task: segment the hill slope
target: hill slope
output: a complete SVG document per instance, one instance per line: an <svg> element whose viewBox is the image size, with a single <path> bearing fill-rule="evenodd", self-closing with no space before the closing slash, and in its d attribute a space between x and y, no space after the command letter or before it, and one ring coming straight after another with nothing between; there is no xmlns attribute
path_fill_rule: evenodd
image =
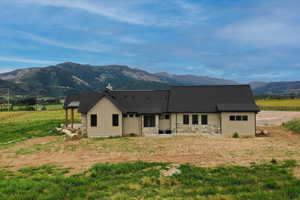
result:
<svg viewBox="0 0 300 200"><path fill-rule="evenodd" d="M293 81L289 82L272 82L263 84L254 88L252 88L254 93L257 94L262 94L281 95L291 95L300 96L300 81Z"/></svg>
<svg viewBox="0 0 300 200"><path fill-rule="evenodd" d="M87 91L98 91L103 89L110 83L114 89L164 89L169 87L169 85L180 85L227 84L236 84L235 82L226 80L206 77L187 75L172 75L164 73L153 74L139 69L135 69L124 66L117 65L97 66L85 65L68 62L52 66L41 68L29 68L21 69L10 72L0 74L1 86L5 83L5 87L9 87L14 94L21 94L51 96L62 96L68 93L73 93Z"/></svg>

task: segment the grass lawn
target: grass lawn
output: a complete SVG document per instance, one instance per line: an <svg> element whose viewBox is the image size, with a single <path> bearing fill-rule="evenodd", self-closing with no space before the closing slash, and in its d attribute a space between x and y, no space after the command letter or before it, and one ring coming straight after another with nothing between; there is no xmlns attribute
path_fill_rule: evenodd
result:
<svg viewBox="0 0 300 200"><path fill-rule="evenodd" d="M293 176L294 161L287 161L274 164L266 164L256 165L254 164L250 167L242 167L236 166L226 167L202 168L186 164L175 166L180 172L171 176L164 176L162 171L174 168L165 163L148 163L139 161L134 163L104 164L96 164L90 169L82 173L70 176L66 176L68 169L60 168L53 166L46 165L38 167L31 167L21 169L17 172L8 171L4 169L0 170L0 199L11 200L52 199L74 199L78 200L95 199L189 199L217 200L247 199L252 200L288 200L300 198L300 180Z"/></svg>
<svg viewBox="0 0 300 200"><path fill-rule="evenodd" d="M300 111L300 99L264 99L262 100L257 100L256 102L259 107L263 110L271 110L288 111Z"/></svg>
<svg viewBox="0 0 300 200"><path fill-rule="evenodd" d="M60 133L56 131L56 127L59 127L61 123L65 123L64 122L65 115L63 109L58 111L31 111L9 112L0 112L0 146L8 142L18 140L22 140L31 138L36 137L41 137L51 135L59 135ZM77 114L75 119L79 120L79 115Z"/></svg>

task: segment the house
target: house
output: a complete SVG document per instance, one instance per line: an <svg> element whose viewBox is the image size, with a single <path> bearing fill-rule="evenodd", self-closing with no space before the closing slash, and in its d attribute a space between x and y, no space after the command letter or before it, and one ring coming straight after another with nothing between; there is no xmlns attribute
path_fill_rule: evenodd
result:
<svg viewBox="0 0 300 200"><path fill-rule="evenodd" d="M260 111L255 102L249 85L218 85L216 86L176 86L172 87L168 90L115 90L107 89L100 93L96 92L71 95L67 95L64 106L65 109L77 109L82 116L82 130L87 133L88 137L127 136L128 135L149 136L161 134L218 134L230 137L236 132L241 136L254 136L256 129L256 114Z"/></svg>

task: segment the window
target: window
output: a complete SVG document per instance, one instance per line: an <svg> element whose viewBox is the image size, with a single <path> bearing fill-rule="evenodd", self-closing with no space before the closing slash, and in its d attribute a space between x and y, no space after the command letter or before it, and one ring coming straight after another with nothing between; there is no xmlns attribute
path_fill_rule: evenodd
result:
<svg viewBox="0 0 300 200"><path fill-rule="evenodd" d="M155 127L155 115L145 115L144 118L144 127Z"/></svg>
<svg viewBox="0 0 300 200"><path fill-rule="evenodd" d="M134 117L134 114L130 114L129 117L132 117L130 118Z"/></svg>
<svg viewBox="0 0 300 200"><path fill-rule="evenodd" d="M165 117L165 119L170 119L170 115L168 114L166 114Z"/></svg>
<svg viewBox="0 0 300 200"><path fill-rule="evenodd" d="M236 117L236 121L241 121L242 120L242 116L237 115Z"/></svg>
<svg viewBox="0 0 300 200"><path fill-rule="evenodd" d="M183 115L183 124L189 124L189 115Z"/></svg>
<svg viewBox="0 0 300 200"><path fill-rule="evenodd" d="M135 117L140 117L140 114L136 114Z"/></svg>
<svg viewBox="0 0 300 200"><path fill-rule="evenodd" d="M206 115L201 115L201 124L203 125L207 125L208 123L208 116Z"/></svg>
<svg viewBox="0 0 300 200"><path fill-rule="evenodd" d="M244 116L242 116L242 120L244 121L248 121L248 116L246 115Z"/></svg>
<svg viewBox="0 0 300 200"><path fill-rule="evenodd" d="M115 126L119 126L119 115L117 114L113 114L112 117L112 125Z"/></svg>
<svg viewBox="0 0 300 200"><path fill-rule="evenodd" d="M229 121L235 121L235 116L233 115L231 115L229 119L231 120Z"/></svg>
<svg viewBox="0 0 300 200"><path fill-rule="evenodd" d="M91 117L91 125L90 123L91 127L97 127L97 115L95 114L91 114L90 119Z"/></svg>
<svg viewBox="0 0 300 200"><path fill-rule="evenodd" d="M126 118L129 116L127 114L123 114L123 117Z"/></svg>
<svg viewBox="0 0 300 200"><path fill-rule="evenodd" d="M195 125L199 124L198 115L192 115L192 124Z"/></svg>

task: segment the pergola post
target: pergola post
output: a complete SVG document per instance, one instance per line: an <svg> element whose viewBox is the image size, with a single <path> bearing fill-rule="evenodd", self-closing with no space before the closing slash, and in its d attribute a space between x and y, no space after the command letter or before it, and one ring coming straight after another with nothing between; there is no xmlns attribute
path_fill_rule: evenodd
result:
<svg viewBox="0 0 300 200"><path fill-rule="evenodd" d="M68 108L66 108L65 111L65 125L67 129L68 126Z"/></svg>
<svg viewBox="0 0 300 200"><path fill-rule="evenodd" d="M73 130L74 124L74 108L71 108L71 127Z"/></svg>

